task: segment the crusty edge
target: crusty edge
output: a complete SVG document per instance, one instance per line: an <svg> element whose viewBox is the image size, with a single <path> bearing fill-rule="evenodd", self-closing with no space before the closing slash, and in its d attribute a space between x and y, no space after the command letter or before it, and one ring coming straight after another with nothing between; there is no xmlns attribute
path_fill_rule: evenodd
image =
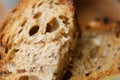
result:
<svg viewBox="0 0 120 80"><path fill-rule="evenodd" d="M3 70L2 66L5 62L4 58L6 55L6 54L3 48L6 46L4 44L3 46L1 39L2 41L2 37L3 37L5 33L5 28L7 27L5 27L10 20L11 17L14 12L18 10L16 9L19 9L19 6L22 5L22 1L20 1L8 14L6 18L0 25L0 58L1 56L0 65L0 80L1 80L1 74L3 74L4 68Z"/></svg>

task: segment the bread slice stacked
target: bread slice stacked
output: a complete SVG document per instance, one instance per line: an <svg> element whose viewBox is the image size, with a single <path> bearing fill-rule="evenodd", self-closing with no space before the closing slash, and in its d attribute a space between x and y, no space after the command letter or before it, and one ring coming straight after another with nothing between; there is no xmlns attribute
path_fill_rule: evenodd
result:
<svg viewBox="0 0 120 80"><path fill-rule="evenodd" d="M79 37L78 44L76 50L75 55L73 55L73 60L70 65L71 67L71 72L72 76L70 80L119 80L120 78L120 23L116 21L108 20L110 19L107 18L103 19L99 19L92 21L91 21L87 24L84 25L80 27L81 29L81 36Z"/></svg>
<svg viewBox="0 0 120 80"><path fill-rule="evenodd" d="M0 68L0 80L60 80L65 72L64 67L68 64L71 59L70 55L73 51L75 45L75 41L74 37L76 25L75 26L74 13L74 9L72 5L72 1L68 0L21 0L21 1L12 11L9 15L7 19L0 28L0 45L2 49L1 55L5 54L4 58L1 58L0 63L1 61Z"/></svg>

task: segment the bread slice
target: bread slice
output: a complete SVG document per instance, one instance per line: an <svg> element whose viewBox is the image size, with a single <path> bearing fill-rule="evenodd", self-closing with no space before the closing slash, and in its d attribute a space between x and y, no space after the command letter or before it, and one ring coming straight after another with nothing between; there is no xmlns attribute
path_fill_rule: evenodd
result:
<svg viewBox="0 0 120 80"><path fill-rule="evenodd" d="M92 21L89 22L89 23L82 26L81 27L81 36L79 37L78 44L76 48L76 55L73 55L73 60L70 65L71 71L72 76L70 80L119 80L120 78L120 22L116 21L108 20L110 19L107 18L103 19L99 19Z"/></svg>
<svg viewBox="0 0 120 80"><path fill-rule="evenodd" d="M9 15L7 19L1 27L2 29L0 42L1 40L1 46L5 49L3 49L6 54L4 58L1 60L2 64L1 63L2 66L0 70L0 80L60 80L65 72L64 69L71 59L70 55L75 46L74 41L75 43L74 35L76 26L75 25L74 13L74 9L72 5L72 1L70 0L21 0L21 1L12 11Z"/></svg>

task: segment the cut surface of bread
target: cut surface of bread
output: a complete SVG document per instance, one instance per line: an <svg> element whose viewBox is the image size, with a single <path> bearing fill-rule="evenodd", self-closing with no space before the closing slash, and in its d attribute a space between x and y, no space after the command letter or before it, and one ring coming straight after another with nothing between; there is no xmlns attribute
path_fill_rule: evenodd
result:
<svg viewBox="0 0 120 80"><path fill-rule="evenodd" d="M71 59L70 55L75 45L74 43L75 41L74 36L76 25L75 27L74 14L74 9L72 5L72 1L68 0L21 0L21 2L12 10L7 19L3 24L1 27L0 32L0 46L3 46L1 54L2 56L4 52L5 53L6 53L4 57L1 61L0 74L0 80L57 80L61 79L63 74L65 73L64 69Z"/></svg>
<svg viewBox="0 0 120 80"><path fill-rule="evenodd" d="M112 21L107 18L103 19L99 19L92 21L91 20L88 24L81 26L81 37L80 35L78 42L77 41L78 45L77 44L75 55L73 55L73 60L70 65L71 67L71 73L72 75L71 80L117 80L117 79L119 80L118 77L120 78L120 43L120 26L119 22L115 21Z"/></svg>

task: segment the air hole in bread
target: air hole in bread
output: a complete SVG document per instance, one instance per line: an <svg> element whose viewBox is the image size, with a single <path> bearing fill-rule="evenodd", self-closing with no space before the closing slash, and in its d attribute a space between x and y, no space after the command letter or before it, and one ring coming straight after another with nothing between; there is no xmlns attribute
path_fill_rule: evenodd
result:
<svg viewBox="0 0 120 80"><path fill-rule="evenodd" d="M85 76L89 76L90 74L90 72L89 72L85 74Z"/></svg>
<svg viewBox="0 0 120 80"><path fill-rule="evenodd" d="M110 22L109 18L105 17L103 20L104 24L109 24Z"/></svg>
<svg viewBox="0 0 120 80"><path fill-rule="evenodd" d="M32 5L32 8L35 8L36 4L36 3Z"/></svg>
<svg viewBox="0 0 120 80"><path fill-rule="evenodd" d="M19 49L15 49L12 51L17 52L19 51Z"/></svg>
<svg viewBox="0 0 120 80"><path fill-rule="evenodd" d="M9 51L8 54L8 59L11 60L15 57L15 54L20 50L16 49L13 49Z"/></svg>
<svg viewBox="0 0 120 80"><path fill-rule="evenodd" d="M18 32L19 35L23 30L24 29L20 29Z"/></svg>
<svg viewBox="0 0 120 80"><path fill-rule="evenodd" d="M8 51L8 47L5 47L5 52L7 55Z"/></svg>
<svg viewBox="0 0 120 80"><path fill-rule="evenodd" d="M29 76L25 75L21 76L20 76L18 80L29 80Z"/></svg>
<svg viewBox="0 0 120 80"><path fill-rule="evenodd" d="M33 17L35 20L35 18L39 18L41 16L41 12L37 12Z"/></svg>
<svg viewBox="0 0 120 80"><path fill-rule="evenodd" d="M120 70L120 67L117 68Z"/></svg>
<svg viewBox="0 0 120 80"><path fill-rule="evenodd" d="M33 75L32 74L29 78L29 80L39 80L39 78L37 76Z"/></svg>
<svg viewBox="0 0 120 80"><path fill-rule="evenodd" d="M64 24L68 24L68 20L69 20L66 16L62 15L59 16L59 17L63 22Z"/></svg>
<svg viewBox="0 0 120 80"><path fill-rule="evenodd" d="M41 6L43 2L41 1L40 1L37 6L37 7Z"/></svg>
<svg viewBox="0 0 120 80"><path fill-rule="evenodd" d="M69 70L67 70L67 71L63 77L62 80L69 80L72 76L72 72Z"/></svg>
<svg viewBox="0 0 120 80"><path fill-rule="evenodd" d="M101 66L98 66L97 70L98 68L98 70L101 69Z"/></svg>
<svg viewBox="0 0 120 80"><path fill-rule="evenodd" d="M51 32L55 31L59 28L59 24L56 18L53 18L47 25L46 32L50 33Z"/></svg>
<svg viewBox="0 0 120 80"><path fill-rule="evenodd" d="M6 42L6 46L7 45L10 39L10 37L9 35Z"/></svg>
<svg viewBox="0 0 120 80"><path fill-rule="evenodd" d="M38 32L39 28L39 26L34 26L30 29L29 34L31 36L32 36Z"/></svg>
<svg viewBox="0 0 120 80"><path fill-rule="evenodd" d="M25 26L25 25L27 22L26 18L22 23L21 25L22 27Z"/></svg>
<svg viewBox="0 0 120 80"><path fill-rule="evenodd" d="M111 47L111 45L109 44L106 46Z"/></svg>

